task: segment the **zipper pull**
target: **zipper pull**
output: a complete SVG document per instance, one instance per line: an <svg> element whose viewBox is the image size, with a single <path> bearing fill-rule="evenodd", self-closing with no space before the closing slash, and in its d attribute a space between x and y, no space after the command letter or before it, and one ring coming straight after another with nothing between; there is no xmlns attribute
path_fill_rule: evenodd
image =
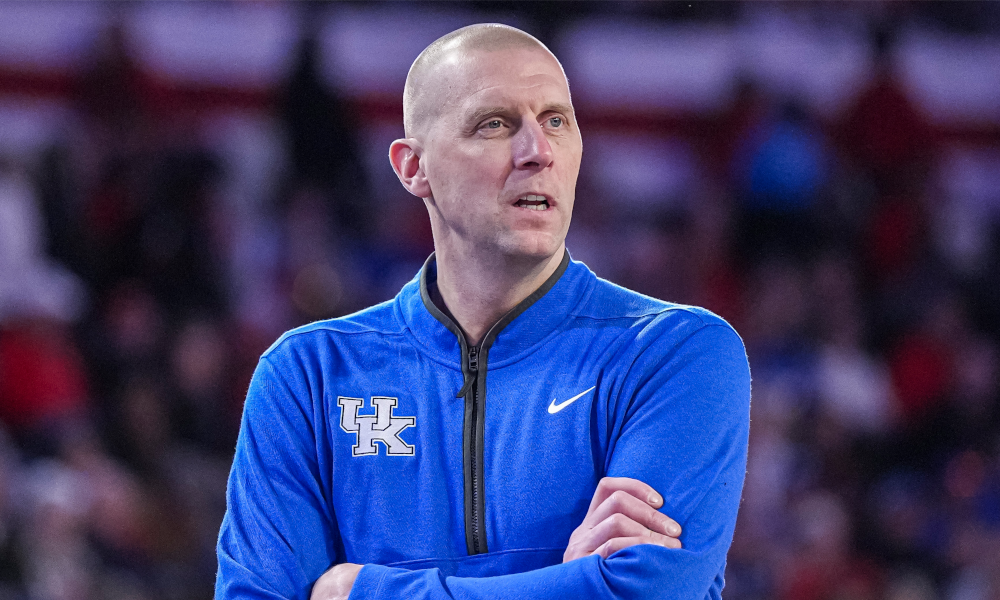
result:
<svg viewBox="0 0 1000 600"><path fill-rule="evenodd" d="M479 350L478 346L474 346L469 349L469 368L472 373L477 373L479 365Z"/></svg>
<svg viewBox="0 0 1000 600"><path fill-rule="evenodd" d="M465 374L465 380L463 386L456 396L460 398L466 396L469 391L475 383L479 366L479 350L478 346L471 346L468 352L468 373Z"/></svg>

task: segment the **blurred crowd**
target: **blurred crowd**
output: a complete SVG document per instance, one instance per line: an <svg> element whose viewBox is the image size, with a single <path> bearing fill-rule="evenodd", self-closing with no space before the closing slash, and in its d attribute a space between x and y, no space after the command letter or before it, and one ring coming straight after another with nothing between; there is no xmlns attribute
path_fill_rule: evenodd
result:
<svg viewBox="0 0 1000 600"><path fill-rule="evenodd" d="M161 85L136 64L121 30L112 26L97 41L87 67L68 89L73 125L36 156L0 156L0 600L209 599L215 575L214 543L225 506L224 491L247 385L259 354L285 329L314 320L342 315L388 298L415 273L432 247L424 207L395 184L387 160L368 160L363 115L318 77L316 42L306 34L287 80L267 101L267 118L249 123L232 113L175 110L160 98ZM753 376L751 447L744 499L727 570L727 600L996 600L1000 593L1000 216L967 180L986 177L1000 188L1000 172L984 169L912 103L892 69L893 28L872 26L875 73L846 110L830 120L748 78L723 111L679 117L661 134L685 156L683 194L647 197L603 186L596 158L585 155L568 249L604 277L660 299L708 307L734 324L745 340ZM974 146L1000 154L996 135ZM579 109L586 146L588 113Z"/></svg>

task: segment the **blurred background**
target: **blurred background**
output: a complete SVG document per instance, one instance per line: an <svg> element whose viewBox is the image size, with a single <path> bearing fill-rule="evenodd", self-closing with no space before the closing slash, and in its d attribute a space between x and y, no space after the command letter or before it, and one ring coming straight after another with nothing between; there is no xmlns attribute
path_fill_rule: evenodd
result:
<svg viewBox="0 0 1000 600"><path fill-rule="evenodd" d="M0 599L210 599L216 566L214 548L244 393L258 356L284 330L313 320L339 316L392 297L433 249L424 207L400 187L387 161L388 143L401 135L401 91L408 66L426 44L458 26L492 20L521 27L547 42L565 64L584 136L584 161L568 249L603 277L665 300L706 306L734 323L746 342L754 379L749 470L724 592L728 600L998 600L1000 590L1000 3L614 3L27 3L0 3Z"/></svg>

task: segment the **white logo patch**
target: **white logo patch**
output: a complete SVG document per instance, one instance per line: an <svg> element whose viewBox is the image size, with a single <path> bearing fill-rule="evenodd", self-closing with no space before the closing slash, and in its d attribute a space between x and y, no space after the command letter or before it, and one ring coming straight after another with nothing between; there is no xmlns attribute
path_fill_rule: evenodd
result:
<svg viewBox="0 0 1000 600"><path fill-rule="evenodd" d="M563 402L557 404L554 398L548 407L548 414L554 414L560 411L567 406L571 404L583 396L597 388L594 386Z"/></svg>
<svg viewBox="0 0 1000 600"><path fill-rule="evenodd" d="M398 435L405 429L415 425L415 416L403 417L394 415L393 410L397 403L398 398L373 396L370 403L375 409L375 415L358 415L358 410L365 404L362 398L341 397L336 400L341 409L340 425L343 431L356 434L356 443L352 448L353 456L378 455L378 448L373 442L378 441L383 443L389 456L414 456L414 446L406 444Z"/></svg>

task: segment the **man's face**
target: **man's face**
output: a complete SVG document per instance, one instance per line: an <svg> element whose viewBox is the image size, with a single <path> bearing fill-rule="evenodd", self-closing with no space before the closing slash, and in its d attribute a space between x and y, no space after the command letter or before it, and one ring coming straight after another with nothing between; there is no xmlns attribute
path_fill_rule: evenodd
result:
<svg viewBox="0 0 1000 600"><path fill-rule="evenodd" d="M549 257L562 249L570 221L582 151L582 142L571 103L567 82L556 60L540 49L512 49L497 51L476 51L453 55L438 67L442 71L428 83L440 86L438 115L427 126L421 160L433 197L427 199L435 232L435 244L460 252L489 252L509 257Z"/></svg>

